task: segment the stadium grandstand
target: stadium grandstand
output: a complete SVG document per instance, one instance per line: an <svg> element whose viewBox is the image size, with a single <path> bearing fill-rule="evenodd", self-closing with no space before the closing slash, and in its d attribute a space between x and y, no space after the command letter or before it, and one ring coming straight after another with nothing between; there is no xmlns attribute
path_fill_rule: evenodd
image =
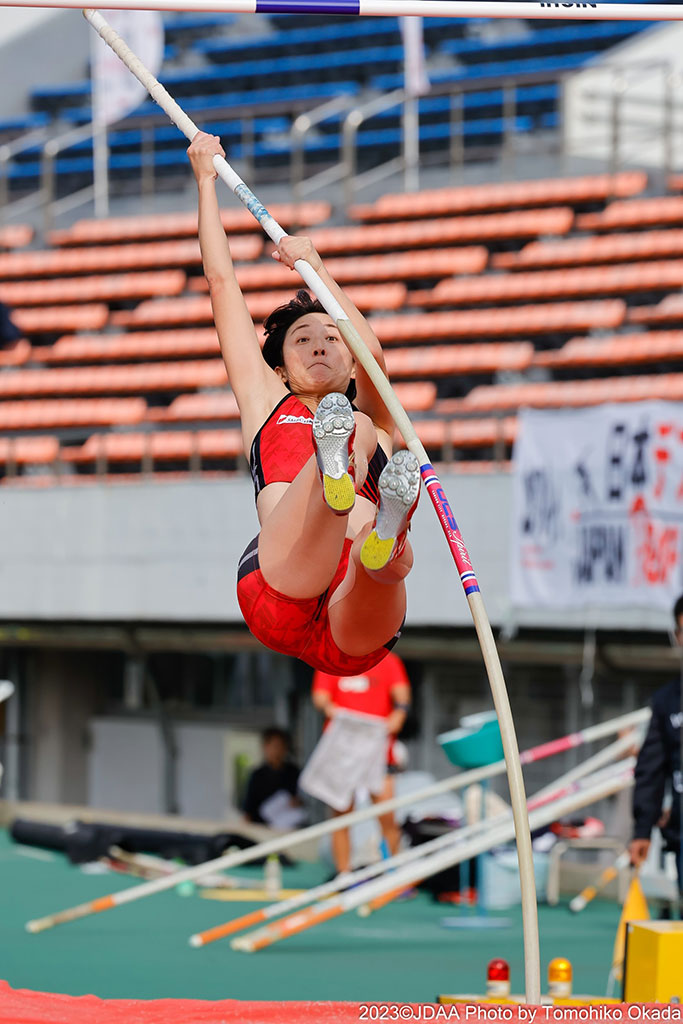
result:
<svg viewBox="0 0 683 1024"><path fill-rule="evenodd" d="M503 662L521 750L641 707L678 668L678 653L668 647L669 614L659 604L521 608L514 601L511 563L514 449L525 409L567 410L652 401L683 402L683 150L679 109L683 62L678 26L640 21L579 21L432 17L423 20L427 91L416 98L405 85L404 50L398 18L167 13L161 81L202 129L221 137L229 159L288 232L309 235L335 279L369 320L383 347L394 389L442 479L472 556ZM184 138L150 99L107 129L108 216L96 215L95 148L87 38L79 36L71 58L33 69L24 93L0 100L0 296L18 336L0 346L0 673L15 685L14 697L0 706L1 819L47 804L41 815L56 822L95 807L113 814L236 824L245 769L258 755L260 730L274 723L291 730L302 762L316 745L321 721L309 701L311 669L259 645L242 621L233 586L237 560L258 529L237 407L220 353L198 240L195 191ZM408 586L408 616L397 650L407 665L415 700L404 737L411 769L443 778L450 770L436 737L492 703L477 637L428 500L422 501L410 536L417 558ZM241 288L261 339L263 319L299 287L295 273L277 263L257 221L224 189L222 215ZM26 53L79 18L73 10L27 27L16 52ZM530 793L552 780L556 771L543 762L524 770ZM0 81L18 37L5 37L0 7ZM585 986L595 985L607 953L585 964ZM614 803L602 802L596 811L613 827ZM9 983L35 988L18 967Z"/></svg>

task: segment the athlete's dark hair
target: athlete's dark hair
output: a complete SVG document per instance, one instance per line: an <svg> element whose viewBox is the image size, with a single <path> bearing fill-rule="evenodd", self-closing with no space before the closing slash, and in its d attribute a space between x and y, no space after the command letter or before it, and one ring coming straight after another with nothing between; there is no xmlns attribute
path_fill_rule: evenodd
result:
<svg viewBox="0 0 683 1024"><path fill-rule="evenodd" d="M302 289L297 292L296 297L275 309L266 319L264 323L266 338L262 351L263 357L267 364L274 369L283 365L283 347L285 336L289 328L299 319L311 313L325 313L325 309L317 299L313 299L307 291ZM352 378L346 392L346 396L351 402L355 398L356 392L355 382Z"/></svg>

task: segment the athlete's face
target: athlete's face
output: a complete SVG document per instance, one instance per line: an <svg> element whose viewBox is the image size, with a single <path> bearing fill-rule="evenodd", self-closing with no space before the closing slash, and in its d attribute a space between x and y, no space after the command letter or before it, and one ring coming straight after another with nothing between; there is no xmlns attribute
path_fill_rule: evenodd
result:
<svg viewBox="0 0 683 1024"><path fill-rule="evenodd" d="M283 366L278 368L278 373L295 395L323 395L334 391L345 392L354 373L353 359L331 317L326 313L307 313L292 324L286 333L283 345Z"/></svg>

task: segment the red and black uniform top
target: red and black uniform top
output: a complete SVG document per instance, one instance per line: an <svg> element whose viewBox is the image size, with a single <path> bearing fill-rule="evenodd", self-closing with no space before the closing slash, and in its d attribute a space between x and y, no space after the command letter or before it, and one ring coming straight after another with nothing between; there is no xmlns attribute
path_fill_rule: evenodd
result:
<svg viewBox="0 0 683 1024"><path fill-rule="evenodd" d="M314 452L312 432L313 414L295 395L290 394L284 397L273 410L254 437L250 454L250 467L256 498L266 485L276 482L292 482ZM378 443L368 466L367 477L358 494L379 505L378 478L387 461L387 456Z"/></svg>

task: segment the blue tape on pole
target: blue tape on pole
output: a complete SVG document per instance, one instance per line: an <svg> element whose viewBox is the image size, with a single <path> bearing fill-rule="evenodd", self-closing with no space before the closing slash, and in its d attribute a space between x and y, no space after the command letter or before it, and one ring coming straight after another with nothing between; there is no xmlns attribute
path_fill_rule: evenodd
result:
<svg viewBox="0 0 683 1024"><path fill-rule="evenodd" d="M321 2L311 2L311 0L257 0L256 7L256 13L328 14L355 15L360 14L360 0L329 0Z"/></svg>
<svg viewBox="0 0 683 1024"><path fill-rule="evenodd" d="M234 190L235 194L255 218L261 223L269 216L268 211L250 189L245 184L241 183Z"/></svg>

